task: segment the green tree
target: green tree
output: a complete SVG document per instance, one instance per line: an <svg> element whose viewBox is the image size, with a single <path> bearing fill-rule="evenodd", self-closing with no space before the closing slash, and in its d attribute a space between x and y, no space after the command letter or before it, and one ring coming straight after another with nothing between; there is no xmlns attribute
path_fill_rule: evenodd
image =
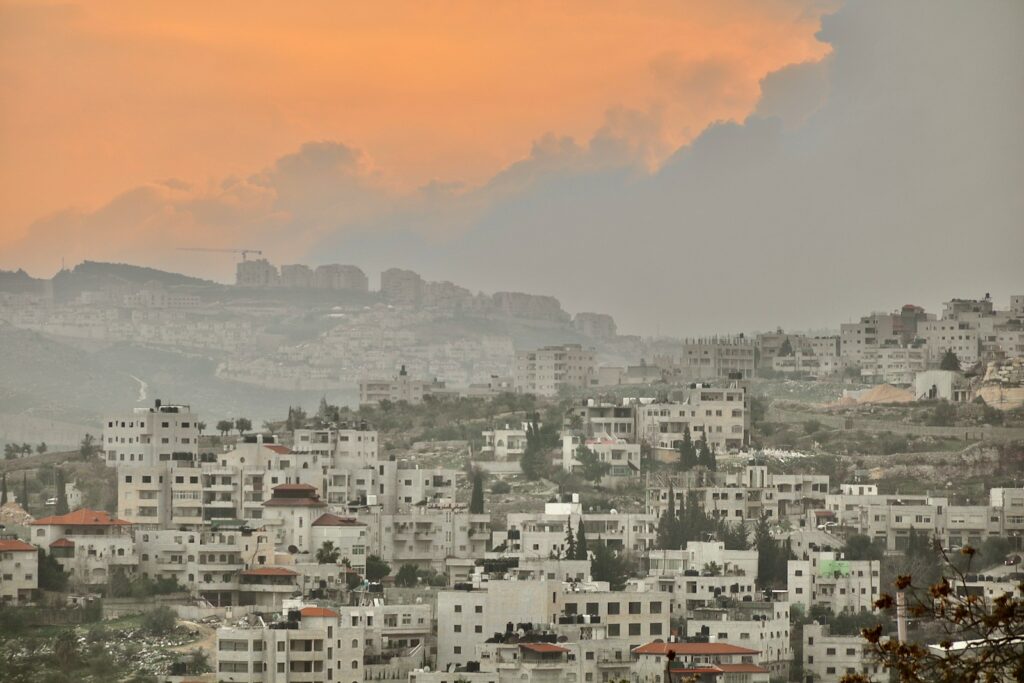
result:
<svg viewBox="0 0 1024 683"><path fill-rule="evenodd" d="M576 555L575 559L580 560L589 560L589 550L582 515L578 523L576 535Z"/></svg>
<svg viewBox="0 0 1024 683"><path fill-rule="evenodd" d="M804 422L804 427L806 434L810 435L818 432L821 428L821 423L817 420L811 419Z"/></svg>
<svg viewBox="0 0 1024 683"><path fill-rule="evenodd" d="M8 500L7 476L4 472L0 478L0 505L6 504Z"/></svg>
<svg viewBox="0 0 1024 683"><path fill-rule="evenodd" d="M597 542L593 550L593 556L591 560L591 576L596 581L604 581L610 584L611 590L618 591L624 589L628 576L628 564L624 557L614 551L603 542Z"/></svg>
<svg viewBox="0 0 1024 683"><path fill-rule="evenodd" d="M417 585L419 577L419 573L416 565L408 563L402 565L396 575L395 580L396 585L406 587L413 587Z"/></svg>
<svg viewBox="0 0 1024 683"><path fill-rule="evenodd" d="M226 436L234 427L234 422L230 420L219 420L216 425L216 429L220 433L222 437Z"/></svg>
<svg viewBox="0 0 1024 683"><path fill-rule="evenodd" d="M176 613L169 607L161 606L144 613L142 620L142 626L144 630L154 635L165 635L171 632L175 629L177 620Z"/></svg>
<svg viewBox="0 0 1024 683"><path fill-rule="evenodd" d="M61 632L54 641L53 652L54 661L58 668L65 673L70 673L75 667L79 657L77 639L73 630L69 629Z"/></svg>
<svg viewBox="0 0 1024 683"><path fill-rule="evenodd" d="M91 434L87 433L80 442L79 449L79 455L82 460L88 460L100 454L101 450L100 444L96 443L95 437Z"/></svg>
<svg viewBox="0 0 1024 683"><path fill-rule="evenodd" d="M677 447L679 454L679 468L683 471L688 471L698 464L697 451L690 434L689 425L683 432L683 438L680 442Z"/></svg>
<svg viewBox="0 0 1024 683"><path fill-rule="evenodd" d="M484 492L485 476L483 470L476 466L471 472L470 477L472 484L472 489L469 510L470 514L484 514L485 510L484 499Z"/></svg>
<svg viewBox="0 0 1024 683"><path fill-rule="evenodd" d="M571 524L571 519L566 524L566 533L562 557L566 559L576 559L578 550L576 540L574 536Z"/></svg>
<svg viewBox="0 0 1024 683"><path fill-rule="evenodd" d="M714 449L710 447L707 438L706 428L702 431L701 436L697 443L697 463L709 470L714 471L717 469L716 459Z"/></svg>
<svg viewBox="0 0 1024 683"><path fill-rule="evenodd" d="M366 562L366 579L374 583L378 582L390 574L392 567L377 555L368 555Z"/></svg>
<svg viewBox="0 0 1024 683"><path fill-rule="evenodd" d="M548 453L537 417L535 416L527 426L526 435L527 443L520 460L520 464L523 474L530 480L538 480L546 476L550 467Z"/></svg>
<svg viewBox="0 0 1024 683"><path fill-rule="evenodd" d="M27 513L29 513L29 494L27 480L27 473L23 471L23 477L21 493L18 501L22 508Z"/></svg>
<svg viewBox="0 0 1024 683"><path fill-rule="evenodd" d="M777 355L781 357L786 357L794 355L794 351L789 337L786 337L780 347Z"/></svg>
<svg viewBox="0 0 1024 683"><path fill-rule="evenodd" d="M341 554L340 549L336 548L332 541L324 541L321 546L316 552L316 559L318 564L336 564Z"/></svg>
<svg viewBox="0 0 1024 683"><path fill-rule="evenodd" d="M6 443L4 449L4 457L8 460L15 459L19 456L20 448L16 444L10 443Z"/></svg>
<svg viewBox="0 0 1024 683"><path fill-rule="evenodd" d="M36 447L36 453L42 455L40 454L45 454L48 450L48 445L44 442L40 442Z"/></svg>
<svg viewBox="0 0 1024 683"><path fill-rule="evenodd" d="M610 464L602 461L596 452L581 443L576 450L576 459L580 463L582 476L587 480L593 482L599 482L612 469Z"/></svg>
<svg viewBox="0 0 1024 683"><path fill-rule="evenodd" d="M679 522L676 516L675 505L675 494L673 488L670 483L666 510L662 514L659 519L657 531L656 541L658 549L677 549L675 544L678 539L678 526Z"/></svg>
<svg viewBox="0 0 1024 683"><path fill-rule="evenodd" d="M511 485L504 481L499 480L492 484L491 491L492 494L507 494L511 492Z"/></svg>
<svg viewBox="0 0 1024 683"><path fill-rule="evenodd" d="M781 543L772 536L767 516L763 515L758 521L754 529L754 544L758 554L758 585L762 588L784 585L787 579L788 562L792 555L788 541Z"/></svg>
<svg viewBox="0 0 1024 683"><path fill-rule="evenodd" d="M58 467L56 470L56 495L57 501L55 513L58 515L68 514L69 509L66 491L66 484L63 469Z"/></svg>
<svg viewBox="0 0 1024 683"><path fill-rule="evenodd" d="M41 590L57 592L62 592L67 588L68 578L58 561L42 549L38 549L38 585Z"/></svg>
<svg viewBox="0 0 1024 683"><path fill-rule="evenodd" d="M252 421L248 418L240 417L235 419L234 424L234 429L238 432L239 436L252 430Z"/></svg>
<svg viewBox="0 0 1024 683"><path fill-rule="evenodd" d="M957 410L952 404L944 400L940 400L935 406L927 420L927 424L931 426L953 426L957 417Z"/></svg>
<svg viewBox="0 0 1024 683"><path fill-rule="evenodd" d="M879 544L872 541L871 537L861 534L855 534L847 537L846 543L844 549L844 557L848 560L854 561L875 560L881 560L884 554L884 548Z"/></svg>
<svg viewBox="0 0 1024 683"><path fill-rule="evenodd" d="M940 362L940 370L955 371L957 372L961 371L961 365L959 359L956 354L952 349L947 349L944 354Z"/></svg>

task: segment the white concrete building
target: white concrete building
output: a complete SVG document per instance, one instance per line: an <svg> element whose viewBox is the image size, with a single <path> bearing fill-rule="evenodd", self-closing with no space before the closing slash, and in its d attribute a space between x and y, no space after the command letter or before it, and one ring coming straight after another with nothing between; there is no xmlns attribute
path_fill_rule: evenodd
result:
<svg viewBox="0 0 1024 683"><path fill-rule="evenodd" d="M515 460L522 456L527 444L526 430L527 426L525 422L517 426L504 425L504 428L498 428L482 432L484 443L481 449L481 453L492 455L495 460Z"/></svg>
<svg viewBox="0 0 1024 683"><path fill-rule="evenodd" d="M806 553L802 559L788 560L787 581L789 603L803 605L806 614L814 605L828 606L835 613L849 612L856 613L874 611L874 603L880 596L880 561L846 561L838 551L822 551Z"/></svg>
<svg viewBox="0 0 1024 683"><path fill-rule="evenodd" d="M803 667L805 680L824 683L838 683L845 675L858 673L873 677L884 676L885 670L874 661L863 638L859 635L839 636L830 634L829 625L820 625L816 622L802 626L803 652Z"/></svg>
<svg viewBox="0 0 1024 683"><path fill-rule="evenodd" d="M581 447L584 447L594 454L600 462L608 466L607 472L599 481L599 485L615 487L640 477L641 446L635 443L629 443L622 439L605 436L586 438L565 433L562 438L562 469L567 472L583 473L583 466L578 457Z"/></svg>
<svg viewBox="0 0 1024 683"><path fill-rule="evenodd" d="M130 574L134 572L139 562L134 540L130 532L130 524L105 512L83 508L64 515L44 517L31 522L32 538L36 545L45 549L70 574L73 581L85 586L101 586L107 583L113 569L118 568Z"/></svg>
<svg viewBox="0 0 1024 683"><path fill-rule="evenodd" d="M154 466L164 464L184 465L193 463L198 459L199 417L193 414L188 405L163 404L158 398L152 408L137 408L129 415L107 418L104 423L103 444L104 461L112 467Z"/></svg>
<svg viewBox="0 0 1024 683"><path fill-rule="evenodd" d="M340 621L338 613L329 609L309 606L285 616L296 616L278 623L290 623L288 628L273 628L256 617L249 627L225 627L217 630L216 676L218 681L226 683L311 683L323 681L338 681L344 683L361 683L364 679L364 629L360 626L348 626Z"/></svg>
<svg viewBox="0 0 1024 683"><path fill-rule="evenodd" d="M557 396L562 387L573 388L587 388L598 384L594 349L585 348L578 344L566 344L558 346L548 346L529 351L517 351L513 376L516 391L520 393L529 393L541 396Z"/></svg>
<svg viewBox="0 0 1024 683"><path fill-rule="evenodd" d="M38 589L38 549L33 545L16 538L1 538L0 543L0 606L17 605L33 601Z"/></svg>

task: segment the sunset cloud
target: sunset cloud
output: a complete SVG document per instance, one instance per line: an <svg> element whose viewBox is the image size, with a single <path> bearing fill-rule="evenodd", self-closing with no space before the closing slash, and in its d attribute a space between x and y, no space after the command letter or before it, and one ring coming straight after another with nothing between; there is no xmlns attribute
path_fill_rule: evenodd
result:
<svg viewBox="0 0 1024 683"><path fill-rule="evenodd" d="M404 166L358 135L314 136L224 181L150 183L93 210L66 210L32 224L29 235L4 248L4 265L42 262L39 255L131 260L164 267L181 265L173 247L195 244L263 248L274 262L357 262L371 273L396 264L483 290L522 289L559 295L570 310L609 310L625 331L691 333L731 329L739 319L748 327L835 324L834 311L886 309L905 302L887 298L896 286L909 300L934 307L941 297L975 290L1014 293L1020 288L1024 166L1024 50L1013 29L1024 24L1024 6L1017 3L879 2L854 2L818 21L815 7L765 3L766 41L785 33L771 16L798 32L810 21L817 39L771 69L759 72L737 46L646 46L642 58L626 54L607 68L592 63L577 76L621 84L621 93L601 100L606 106L566 125L558 104L551 108L551 123L521 140L515 156L498 150L517 137L531 126L492 119L492 168L484 177L467 161L463 173L410 184L425 156ZM473 141L442 121L431 136L417 112L397 135L423 141L409 159L444 141L455 158ZM215 257L189 261L191 273L230 277L231 261ZM729 10L715 20L754 44L755 27L740 25ZM465 162L439 154L436 169ZM640 93L629 75L658 86ZM1001 245L991 253L974 253L980 242ZM578 87L603 90L591 81ZM773 44L773 59L785 51Z"/></svg>

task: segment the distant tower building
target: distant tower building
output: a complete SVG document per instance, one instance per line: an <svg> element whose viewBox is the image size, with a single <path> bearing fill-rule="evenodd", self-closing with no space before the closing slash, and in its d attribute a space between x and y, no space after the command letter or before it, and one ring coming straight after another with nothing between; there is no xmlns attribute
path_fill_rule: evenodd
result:
<svg viewBox="0 0 1024 683"><path fill-rule="evenodd" d="M280 285L280 278L277 268L265 259L251 260L243 260L237 264L236 273L236 286L245 287L272 287Z"/></svg>
<svg viewBox="0 0 1024 683"><path fill-rule="evenodd" d="M314 273L308 266L301 264L281 265L281 286L289 288L312 288L314 285Z"/></svg>
<svg viewBox="0 0 1024 683"><path fill-rule="evenodd" d="M314 274L314 286L319 289L324 289L367 292L369 288L368 278L361 269L352 265L329 264L318 266Z"/></svg>
<svg viewBox="0 0 1024 683"><path fill-rule="evenodd" d="M381 292L385 300L391 303L407 305L417 305L422 301L424 286L424 280L420 275L412 271L395 268L391 268L381 273Z"/></svg>

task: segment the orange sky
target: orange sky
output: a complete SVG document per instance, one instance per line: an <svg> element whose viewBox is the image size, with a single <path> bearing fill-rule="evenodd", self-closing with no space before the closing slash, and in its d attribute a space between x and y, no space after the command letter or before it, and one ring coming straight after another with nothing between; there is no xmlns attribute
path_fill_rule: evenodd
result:
<svg viewBox="0 0 1024 683"><path fill-rule="evenodd" d="M93 209L133 186L170 177L198 184L255 172L310 140L337 140L364 151L382 182L402 190L433 180L477 184L528 153L533 141L549 132L586 141L606 122L607 111L620 107L658 114L643 143L648 163L691 138L712 120L744 117L756 104L759 78L783 65L822 58L827 48L815 39L822 3L773 0L499 2L186 2L0 2L0 267L16 266L2 257L3 247L28 236L31 222L66 207ZM39 253L34 266L53 272L52 255Z"/></svg>

